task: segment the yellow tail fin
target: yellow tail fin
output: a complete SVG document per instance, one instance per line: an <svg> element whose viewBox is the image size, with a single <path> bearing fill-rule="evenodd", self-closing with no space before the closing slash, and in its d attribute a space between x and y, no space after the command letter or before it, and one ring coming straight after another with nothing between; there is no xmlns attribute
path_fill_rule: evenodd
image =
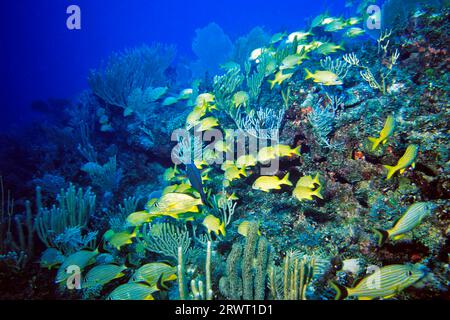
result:
<svg viewBox="0 0 450 320"><path fill-rule="evenodd" d="M281 183L289 186L292 186L292 184L289 180L289 171L281 181Z"/></svg>
<svg viewBox="0 0 450 320"><path fill-rule="evenodd" d="M312 78L313 78L313 74L306 68L305 69L306 75L305 80Z"/></svg>
<svg viewBox="0 0 450 320"><path fill-rule="evenodd" d="M293 154L294 154L298 156L302 155L300 153L301 145L300 145L298 146L295 148L294 147Z"/></svg>
<svg viewBox="0 0 450 320"><path fill-rule="evenodd" d="M274 80L268 80L268 81L270 84L270 88L273 89L276 83L276 82L275 78Z"/></svg>
<svg viewBox="0 0 450 320"><path fill-rule="evenodd" d="M226 235L225 222L222 222L222 223L219 229L219 232L225 237Z"/></svg>
<svg viewBox="0 0 450 320"><path fill-rule="evenodd" d="M384 165L384 169L385 167L388 171L387 177L386 179L388 180L394 175L397 170L396 166L394 166Z"/></svg>
<svg viewBox="0 0 450 320"><path fill-rule="evenodd" d="M314 195L321 199L323 199L323 197L320 192L321 192L322 187L317 188L314 192Z"/></svg>
<svg viewBox="0 0 450 320"><path fill-rule="evenodd" d="M392 238L394 240L400 240L404 238L406 236L403 234L399 235L397 235Z"/></svg>
<svg viewBox="0 0 450 320"><path fill-rule="evenodd" d="M313 181L314 183L319 185L320 187L321 184L319 178L319 174L318 172L315 176L315 177Z"/></svg>
<svg viewBox="0 0 450 320"><path fill-rule="evenodd" d="M131 233L130 237L137 237L139 233L139 227L136 226L132 233Z"/></svg>
<svg viewBox="0 0 450 320"><path fill-rule="evenodd" d="M374 151L378 146L380 142L380 140L378 138L370 137L369 136L368 140L373 143L371 151Z"/></svg>

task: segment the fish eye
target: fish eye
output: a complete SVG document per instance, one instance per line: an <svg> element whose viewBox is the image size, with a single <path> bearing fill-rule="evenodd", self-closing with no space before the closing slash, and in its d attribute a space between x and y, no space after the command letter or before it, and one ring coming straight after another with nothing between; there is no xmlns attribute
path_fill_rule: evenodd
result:
<svg viewBox="0 0 450 320"><path fill-rule="evenodd" d="M407 270L406 275L410 277L411 275L412 277L412 271L408 271Z"/></svg>

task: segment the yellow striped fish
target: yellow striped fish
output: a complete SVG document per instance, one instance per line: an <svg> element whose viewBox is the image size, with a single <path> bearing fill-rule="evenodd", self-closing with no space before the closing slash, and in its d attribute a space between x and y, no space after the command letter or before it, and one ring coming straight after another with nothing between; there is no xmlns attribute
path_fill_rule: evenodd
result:
<svg viewBox="0 0 450 320"><path fill-rule="evenodd" d="M247 175L246 170L245 172L245 167L243 167L240 169L235 165L233 163L232 167L231 165L228 166L227 164L227 168L224 173L224 180L228 181L230 182L238 179L242 176L246 177Z"/></svg>
<svg viewBox="0 0 450 320"><path fill-rule="evenodd" d="M373 151L377 148L380 143L385 144L387 140L393 133L395 129L395 121L394 117L390 115L387 119L383 128L380 133L378 138L372 137L368 137L369 141L373 143L371 151Z"/></svg>
<svg viewBox="0 0 450 320"><path fill-rule="evenodd" d="M105 239L110 245L118 250L120 250L122 246L128 245L133 243L132 239L136 237L137 235L138 228L136 227L134 231L130 232L126 231L115 233L113 232L109 233Z"/></svg>
<svg viewBox="0 0 450 320"><path fill-rule="evenodd" d="M251 154L247 154L249 155L243 155L237 158L236 163L236 167L240 169L244 167L245 168L253 166L256 166L257 162L257 157Z"/></svg>
<svg viewBox="0 0 450 320"><path fill-rule="evenodd" d="M188 212L200 212L197 206L202 205L202 201L189 195L181 193L167 193L162 196L155 204L150 213L159 213L167 215L175 215Z"/></svg>
<svg viewBox="0 0 450 320"><path fill-rule="evenodd" d="M151 214L145 211L139 211L137 212L132 213L127 217L127 221L129 225L133 226L138 227L144 224L150 222L155 218L159 216L156 214Z"/></svg>
<svg viewBox="0 0 450 320"><path fill-rule="evenodd" d="M183 183L179 183L181 184L175 184L168 186L167 187L163 189L163 195L170 193L183 193L192 192L192 186L189 184Z"/></svg>
<svg viewBox="0 0 450 320"><path fill-rule="evenodd" d="M206 114L207 110L207 104L202 104L197 106L196 106L191 113L187 116L186 123L186 127L189 129L193 127L199 123L201 118Z"/></svg>
<svg viewBox="0 0 450 320"><path fill-rule="evenodd" d="M279 144L275 146L274 149L275 154L279 157L285 157L300 156L300 153L301 145L298 146L294 148L291 148L290 146L282 144Z"/></svg>
<svg viewBox="0 0 450 320"><path fill-rule="evenodd" d="M289 180L289 173L285 173L287 174L281 179L276 176L260 176L253 184L252 188L256 190L260 190L266 192L268 192L272 190L280 190L282 185L292 186L292 184Z"/></svg>
<svg viewBox="0 0 450 320"><path fill-rule="evenodd" d="M406 150L403 156L399 159L397 164L394 166L384 165L385 168L388 169L387 180L388 180L397 172L395 171L400 171L400 175L401 174L411 165L414 169L415 165L415 161L418 153L418 146L416 145L409 145Z"/></svg>
<svg viewBox="0 0 450 320"><path fill-rule="evenodd" d="M132 282L145 282L149 285L153 287L157 285L159 278L163 282L175 280L177 278L176 273L177 272L176 268L168 264L160 262L152 262L154 263L149 263L142 266L136 270L131 279Z"/></svg>
<svg viewBox="0 0 450 320"><path fill-rule="evenodd" d="M71 274L67 273L67 268L73 266L77 266L81 270L87 266L95 262L95 258L99 252L97 248L95 251L83 250L74 253L66 258L60 267L57 273L55 283L60 283L68 279Z"/></svg>
<svg viewBox="0 0 450 320"><path fill-rule="evenodd" d="M309 200L313 200L312 196L315 196L321 199L323 199L323 197L321 193L322 187L318 187L318 188L314 190L309 188L300 186L296 186L292 194L295 197L300 201Z"/></svg>
<svg viewBox="0 0 450 320"><path fill-rule="evenodd" d="M86 288L93 287L99 285L103 286L113 280L124 276L123 271L128 268L125 266L121 266L113 264L106 264L102 265L96 266L89 271L86 275L82 284L82 288Z"/></svg>
<svg viewBox="0 0 450 320"><path fill-rule="evenodd" d="M360 300L369 300L377 298L391 298L406 288L416 283L427 274L422 265L390 265L381 268L359 281L354 288L347 288L331 281L330 284L336 291L336 300L342 300L348 297L355 297Z"/></svg>
<svg viewBox="0 0 450 320"><path fill-rule="evenodd" d="M243 222L239 224L238 229L238 233L246 237L247 237L249 228L251 223L254 223L250 221L243 221ZM259 221L258 224L258 234L260 237L261 233L259 229Z"/></svg>
<svg viewBox="0 0 450 320"><path fill-rule="evenodd" d="M311 189L313 189L317 186L315 185L321 186L321 184L319 178L319 173L317 173L313 179L311 175L301 177L298 182L297 181L296 187L303 187Z"/></svg>
<svg viewBox="0 0 450 320"><path fill-rule="evenodd" d="M173 167L167 168L164 172L163 177L164 181L169 181L174 180L178 173L179 175L179 170L177 169L177 165L176 165L172 168Z"/></svg>
<svg viewBox="0 0 450 320"><path fill-rule="evenodd" d="M398 240L404 237L405 233L410 231L421 223L424 217L428 215L431 211L431 207L429 203L423 202L419 202L411 205L406 211L403 215L394 225L391 229L387 230L375 229L375 231L379 237L379 246L383 245L388 239Z"/></svg>
<svg viewBox="0 0 450 320"><path fill-rule="evenodd" d="M154 300L153 293L157 291L157 289L153 287L148 286L144 284L136 283L127 283L119 286L111 292L108 298L110 300Z"/></svg>

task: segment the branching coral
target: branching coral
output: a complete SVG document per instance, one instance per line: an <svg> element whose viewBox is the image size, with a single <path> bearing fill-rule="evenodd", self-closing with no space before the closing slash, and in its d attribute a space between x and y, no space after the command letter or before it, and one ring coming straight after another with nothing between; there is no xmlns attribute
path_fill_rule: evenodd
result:
<svg viewBox="0 0 450 320"><path fill-rule="evenodd" d="M163 96L167 91L168 87L158 87L156 88L150 87L144 89L140 88L137 88L133 90L128 98L127 103L127 107L124 111L124 116L128 116L133 114L145 125L151 117L157 106L156 101L163 97Z"/></svg>
<svg viewBox="0 0 450 320"><path fill-rule="evenodd" d="M123 204L120 204L119 203L118 208L120 215L125 216L126 216L134 212L136 212L139 200L139 198L135 197L129 197L123 200Z"/></svg>
<svg viewBox="0 0 450 320"><path fill-rule="evenodd" d="M204 144L200 136L194 135L193 137L189 136L185 137L186 136L178 136L178 143L172 151L172 159L178 163L189 164L195 161L200 161L203 156L205 148Z"/></svg>
<svg viewBox="0 0 450 320"><path fill-rule="evenodd" d="M143 46L112 55L107 64L90 74L89 83L93 93L97 96L100 103L95 114L100 125L100 132L120 132L125 138L128 145L149 152L167 155L170 151L170 135L172 131L180 127L185 118L183 112L173 112L178 106L174 104L167 108L162 101L175 77L168 72L175 56L175 47L167 45L155 44L151 46ZM90 157L88 144L82 143L82 151L84 156L89 155L88 162L96 162L94 157ZM120 116L114 106L121 108L123 117ZM172 101L178 102L177 98L171 97ZM155 126L156 121L161 125Z"/></svg>
<svg viewBox="0 0 450 320"><path fill-rule="evenodd" d="M391 53L388 53L389 40L388 39L391 34L391 31L387 31L385 32L381 32L379 39L377 40L378 44L378 51L381 55L382 63L385 66L380 66L380 70L378 78L374 75L369 67L361 64L361 62L355 53L348 54L344 55L343 59L350 65L357 67L361 69L360 74L363 79L369 84L371 88L379 90L382 94L386 94L387 92L388 81L390 77L394 67L397 63L398 59L400 55L397 49Z"/></svg>
<svg viewBox="0 0 450 320"><path fill-rule="evenodd" d="M214 196L212 198L212 204L213 208L218 215L219 213L222 218L221 221L223 221L226 227L227 226L229 225L234 214L237 203L235 202L230 198ZM225 190L223 190L223 194L225 194Z"/></svg>
<svg viewBox="0 0 450 320"><path fill-rule="evenodd" d="M138 242L147 250L153 252L178 260L178 250L181 248L183 255L186 259L189 259L190 253L191 237L186 228L181 228L176 225L168 223L156 223L152 224L145 224L141 232L142 238L138 238Z"/></svg>
<svg viewBox="0 0 450 320"><path fill-rule="evenodd" d="M80 138L81 142L78 146L78 149L80 153L87 161L92 162L96 162L97 160L97 153L95 149L91 143L90 137L91 133L91 129L89 125L85 122L81 122L79 125L80 130Z"/></svg>
<svg viewBox="0 0 450 320"><path fill-rule="evenodd" d="M256 138L277 140L286 108L280 107L280 108L265 106L255 106L261 92L261 88L265 75L267 65L263 57L255 72L250 73L250 65L246 63L246 78L241 72L240 67L231 68L225 75L214 77L214 92L217 108L228 115L234 122L238 128L251 135ZM250 104L243 106L235 106L232 101L234 95L242 86L245 80L250 93Z"/></svg>
<svg viewBox="0 0 450 320"><path fill-rule="evenodd" d="M198 58L196 62L191 65L196 77L204 78L206 72L212 75L217 73L220 64L226 62L233 50L233 44L229 38L224 32L220 26L215 23L211 23L205 27L196 30L196 36L192 44L192 49Z"/></svg>
<svg viewBox="0 0 450 320"><path fill-rule="evenodd" d="M89 188L85 191L81 188L77 189L72 184L65 190L61 190L60 194L57 196L58 206L54 205L50 208L42 208L40 187L36 187L36 192L38 213L35 220L36 231L41 241L49 248L57 248L63 250L58 244L66 243L59 238L68 228L80 228L80 230L86 228L90 217L93 213L95 209L96 196L91 192Z"/></svg>
<svg viewBox="0 0 450 320"><path fill-rule="evenodd" d="M243 75L238 67L228 70L226 74L214 77L214 92L217 106L219 110L225 112L234 122L239 129L256 138L265 139L277 140L286 109L286 105L281 107L257 106L256 102L258 101L267 66L265 57L262 60L254 72L250 74L250 64L246 63L246 77ZM233 96L236 92L243 85L245 78L250 95L250 103L245 106L235 106L232 102Z"/></svg>
<svg viewBox="0 0 450 320"><path fill-rule="evenodd" d="M229 299L238 300L242 299L247 300L260 300L264 299L266 295L265 291L266 287L267 273L268 268L272 260L272 250L269 244L265 238L258 235L258 225L255 223L251 223L244 246L237 242L233 244L232 249L227 259L226 275L220 279L219 286L221 293Z"/></svg>
<svg viewBox="0 0 450 320"><path fill-rule="evenodd" d="M270 40L270 36L265 32L263 28L259 27L254 27L248 34L244 36L240 37L236 40L234 50L232 56L233 60L243 66L245 65L252 50L265 46Z"/></svg>
<svg viewBox="0 0 450 320"><path fill-rule="evenodd" d="M6 193L6 200L5 197L5 192L2 175L0 177L0 194L1 198L0 207L0 260L19 269L23 269L33 254L33 249L34 245L33 241L34 233L34 227L32 219L32 213L30 201L25 202L26 212L24 217L14 213L14 200L8 190Z"/></svg>
<svg viewBox="0 0 450 320"><path fill-rule="evenodd" d="M260 61L257 66L255 71L251 72L251 63L247 62L245 65L246 78L246 82L249 92L250 98L253 103L257 103L261 92L263 82L266 76L267 69L271 60L271 59L267 54L263 53L260 58Z"/></svg>
<svg viewBox="0 0 450 320"><path fill-rule="evenodd" d="M308 287L313 279L315 266L315 259L307 256L298 257L295 252L288 252L285 256L282 268L272 265L269 269L268 285L273 299L280 300L306 300L306 291Z"/></svg>
<svg viewBox="0 0 450 320"><path fill-rule="evenodd" d="M345 61L346 60L336 59L332 60L330 56L327 56L327 57L321 60L320 63L323 69L334 73L341 79L344 79L346 76L351 66L352 65Z"/></svg>
<svg viewBox="0 0 450 320"><path fill-rule="evenodd" d="M222 111L229 115L233 118L236 112L235 108L232 102L232 98L234 93L241 87L244 80L244 77L240 71L240 68L236 67L227 71L227 73L221 76L215 76L214 79L213 86L216 104L217 108Z"/></svg>
<svg viewBox="0 0 450 320"><path fill-rule="evenodd" d="M281 127L284 116L286 110L283 107L279 110L275 110L271 108L261 107L257 109L253 109L248 113L239 113L235 119L236 124L238 128L255 137L263 139L278 140L279 131Z"/></svg>
<svg viewBox="0 0 450 320"><path fill-rule="evenodd" d="M96 247L97 242L96 240L98 232L96 231L91 231L84 234L80 226L66 227L63 232L57 235L54 239L54 243L55 247L65 254L70 254L78 251L82 249L90 248L93 251Z"/></svg>
<svg viewBox="0 0 450 320"><path fill-rule="evenodd" d="M11 194L8 190L6 193L6 198L5 196L5 192L2 175L0 177L0 189L1 201L0 206L1 204L0 211L0 253L5 253L9 247L9 243L7 238L7 234L11 232L11 222L14 212L14 200L11 196Z"/></svg>
<svg viewBox="0 0 450 320"><path fill-rule="evenodd" d="M194 300L213 300L213 295L211 273L211 260L212 248L211 241L208 241L206 245L205 273L205 282L199 278L191 279L190 284L191 292L189 295L187 288L186 281L185 262L184 255L182 247L178 247L178 258L177 273L179 293L180 300L186 300L188 296Z"/></svg>
<svg viewBox="0 0 450 320"><path fill-rule="evenodd" d="M317 139L317 143L322 146L328 148L333 148L333 145L330 143L329 138L330 134L334 131L335 120L339 106L339 104L328 103L324 107L322 104L322 100L319 100L312 105L312 111L308 115L308 121L312 128L314 134Z"/></svg>
<svg viewBox="0 0 450 320"><path fill-rule="evenodd" d="M82 171L87 172L89 176L93 185L98 187L104 192L113 192L117 190L120 182L122 178L122 171L119 167L118 169L117 166L116 156L110 158L108 162L103 165L99 165L98 163L94 162L90 162L85 164L81 169Z"/></svg>
<svg viewBox="0 0 450 320"><path fill-rule="evenodd" d="M129 225L125 219L132 213L137 211L138 203L140 198L134 197L129 197L123 200L123 204L119 204L114 212L110 212L109 215L110 217L108 221L110 228L115 232L121 232L125 230Z"/></svg>
<svg viewBox="0 0 450 320"><path fill-rule="evenodd" d="M150 47L143 45L143 46L112 55L106 65L98 71L91 71L88 81L93 92L107 103L127 110L128 104L128 99L135 89L145 90L149 87L153 87L164 84L164 72L171 64L175 56L175 48L172 46L155 44Z"/></svg>

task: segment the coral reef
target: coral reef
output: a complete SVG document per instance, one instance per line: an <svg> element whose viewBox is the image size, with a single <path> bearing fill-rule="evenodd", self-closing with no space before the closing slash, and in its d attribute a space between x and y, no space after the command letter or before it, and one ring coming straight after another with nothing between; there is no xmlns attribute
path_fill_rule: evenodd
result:
<svg viewBox="0 0 450 320"><path fill-rule="evenodd" d="M450 241L449 223L450 185L448 80L449 10L444 6L419 8L426 14L412 12L408 5L398 21L384 10L384 21L394 27L382 30L375 41L369 37L346 39L347 30L361 24L361 17L319 16L308 25L311 31L273 34L259 26L233 42L215 22L197 31L192 48L198 59L192 63L176 61L174 46L160 44L146 45L111 55L107 63L89 74L89 89L72 102L35 102L38 112L53 112L52 104L61 107L49 123L37 123L17 136L9 135L0 146L0 298L118 299L245 300L293 300L347 298L390 298L407 299L448 298ZM395 291L390 285L361 297L353 284L357 279L366 279L372 269L409 285ZM192 76L171 73L189 66ZM269 162L278 164L271 175L265 173ZM385 7L399 6L399 1L390 0ZM415 9L423 1L406 1ZM418 210L409 210L416 203L422 204ZM385 169L394 167L392 178ZM80 270L81 280L72 271ZM180 129L186 136L174 135ZM8 293L2 289L17 286ZM256 151L250 145L257 140Z"/></svg>

